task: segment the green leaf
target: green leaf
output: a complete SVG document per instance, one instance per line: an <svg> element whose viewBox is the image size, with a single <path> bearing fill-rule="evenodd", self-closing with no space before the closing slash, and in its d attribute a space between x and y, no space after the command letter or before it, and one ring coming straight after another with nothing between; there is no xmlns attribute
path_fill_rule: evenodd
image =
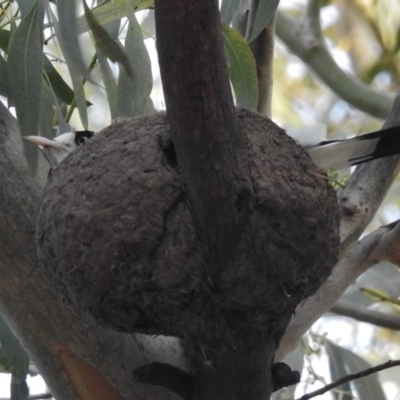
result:
<svg viewBox="0 0 400 400"><path fill-rule="evenodd" d="M141 25L142 31L145 36L145 38L150 38L155 39L156 34L155 29L155 20L154 11L149 9L146 13L146 14L141 23Z"/></svg>
<svg viewBox="0 0 400 400"><path fill-rule="evenodd" d="M356 373L365 369L371 368L371 364L356 354L342 347L336 345L328 341L326 346L329 356L335 354L336 361L342 364L346 371L345 375ZM354 392L356 392L358 398L365 400L386 400L385 396L377 374L373 374L353 381L352 386ZM346 397L346 399L353 399L353 397ZM333 381L335 378L333 375L332 377ZM345 400L345 397L340 398ZM343 375L338 377L342 377Z"/></svg>
<svg viewBox="0 0 400 400"><path fill-rule="evenodd" d="M99 63L102 75L105 88L111 114L111 118L114 119L118 116L118 106L117 83L111 68L106 58L99 49L97 52L98 58Z"/></svg>
<svg viewBox="0 0 400 400"><path fill-rule="evenodd" d="M44 70L47 77L57 97L65 103L71 105L73 101L75 96L73 91L66 83L62 77L57 71L54 67L51 61L44 55Z"/></svg>
<svg viewBox="0 0 400 400"><path fill-rule="evenodd" d="M128 56L132 70L132 79L126 74L125 70L121 70L118 81L118 116L135 116L154 113L154 107L150 98L150 94L152 89L152 78L150 58L143 40L143 34L133 12L129 17L129 23L125 43L125 51Z"/></svg>
<svg viewBox="0 0 400 400"><path fill-rule="evenodd" d="M15 104L18 121L23 136L37 134L39 126L42 74L42 66L43 58L42 51L41 34L37 19L37 3L21 22L15 31L11 38L9 46L8 63L8 77L11 94ZM24 143L24 148L28 163L32 170L36 170L38 155L38 151L37 146L33 146L28 143Z"/></svg>
<svg viewBox="0 0 400 400"><path fill-rule="evenodd" d="M222 23L222 31L224 39L225 48L229 61L229 73L230 77L237 101L237 105L251 109L257 109L258 99L258 89L256 68L256 64L252 53L248 45L242 36L238 32L226 25Z"/></svg>
<svg viewBox="0 0 400 400"><path fill-rule="evenodd" d="M22 19L23 18L29 13L34 6L36 2L36 0L16 0L18 4L20 11ZM38 5L37 17L40 31L43 32L44 18L44 8L42 2L39 2Z"/></svg>
<svg viewBox="0 0 400 400"><path fill-rule="evenodd" d="M10 30L0 29L0 49L7 53L8 53L8 49L10 37Z"/></svg>
<svg viewBox="0 0 400 400"><path fill-rule="evenodd" d="M2 350L7 359L8 370L13 374L15 380L24 381L28 373L29 367L29 359L25 351L15 336L2 317L0 315L0 342Z"/></svg>
<svg viewBox="0 0 400 400"><path fill-rule="evenodd" d="M340 352L339 347L329 343L326 344L326 349L329 356L329 363L330 373L332 381L335 381L347 375L348 374L345 363L343 362L341 350ZM332 392L333 395L336 400L342 399L343 400L351 400L353 399L350 382L346 382L336 388L338 389Z"/></svg>
<svg viewBox="0 0 400 400"><path fill-rule="evenodd" d="M41 103L42 111L40 117L40 125L39 123L40 131L40 135L46 137L53 138L53 134L54 116L53 98L51 90L49 86L44 77L42 79L42 90Z"/></svg>
<svg viewBox="0 0 400 400"><path fill-rule="evenodd" d="M59 20L57 25L56 20L53 13L53 18L52 18L57 38L72 76L72 70L75 75L89 79L89 73L84 63L80 46L78 39L77 22L75 8L76 4L75 0L57 0L57 9Z"/></svg>
<svg viewBox="0 0 400 400"><path fill-rule="evenodd" d="M7 63L1 55L0 56L0 95L1 95L8 98L10 95L10 91L8 81Z"/></svg>
<svg viewBox="0 0 400 400"><path fill-rule="evenodd" d="M80 74L76 72L75 68L73 67L74 63L70 58L71 57L70 53L64 51L64 47L63 40L60 41L60 46L63 52L69 70L72 83L74 91L75 99L79 113L81 121L86 130L88 127L88 121L86 101L85 95L84 91L82 78ZM57 37L60 37L60 27L50 6L47 10L51 18L54 28Z"/></svg>
<svg viewBox="0 0 400 400"><path fill-rule="evenodd" d="M110 35L105 28L101 26L94 15L91 11L87 6L86 2L84 0L83 4L84 4L85 15L89 25L95 42L97 47L101 50L104 55L114 62L119 62L124 68L128 76L132 77L132 73L129 65L129 61L123 49Z"/></svg>
<svg viewBox="0 0 400 400"><path fill-rule="evenodd" d="M98 22L102 25L120 19L129 15L133 12L136 12L145 9L147 9L153 6L154 0L115 0L111 2L104 2L98 6L92 9L92 11ZM85 16L80 16L77 21L77 25L78 35L89 30L89 26Z"/></svg>
<svg viewBox="0 0 400 400"><path fill-rule="evenodd" d="M121 19L117 19L113 21L102 25L104 27L114 40L115 40L118 38L120 26L121 24ZM111 1L112 0L107 0L101 1L103 0L97 0L98 5L104 3L110 3Z"/></svg>
<svg viewBox="0 0 400 400"><path fill-rule="evenodd" d="M266 26L273 17L277 9L280 0L264 0L258 2L258 6L252 29L252 30L248 43L254 40Z"/></svg>
<svg viewBox="0 0 400 400"><path fill-rule="evenodd" d="M0 373L5 373L10 372L9 369L10 368L8 359L1 345L1 341L0 344Z"/></svg>
<svg viewBox="0 0 400 400"><path fill-rule="evenodd" d="M223 0L221 4L221 8L220 12L221 16L221 21L226 24L229 25L232 21L233 16L238 7L240 0Z"/></svg>
<svg viewBox="0 0 400 400"><path fill-rule="evenodd" d="M16 0L16 1L18 4L21 14L22 18L26 16L35 4L35 0Z"/></svg>

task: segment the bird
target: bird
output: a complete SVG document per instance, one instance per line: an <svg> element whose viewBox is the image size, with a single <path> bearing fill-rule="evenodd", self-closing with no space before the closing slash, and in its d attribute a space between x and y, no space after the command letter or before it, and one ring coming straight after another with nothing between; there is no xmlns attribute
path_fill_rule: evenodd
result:
<svg viewBox="0 0 400 400"><path fill-rule="evenodd" d="M311 158L318 167L325 170L330 169L338 170L354 166L387 156L400 154L400 126L388 128L357 136L353 138L341 140L333 140L329 141L323 140L326 135L326 126L318 123L311 126L304 126L299 129L292 129L287 126L286 133L294 139L307 151Z"/></svg>
<svg viewBox="0 0 400 400"><path fill-rule="evenodd" d="M70 153L95 135L95 132L87 130L75 131L65 133L58 136L53 139L49 139L41 136L26 136L25 139L39 146L47 160L51 168L56 168L61 161Z"/></svg>
<svg viewBox="0 0 400 400"><path fill-rule="evenodd" d="M325 137L326 131L326 126L322 124L316 124L313 128L305 126L297 130L287 128L287 133L291 136L307 151L314 163L322 169L335 169L337 170L350 167L384 157L400 153L400 126L388 128L355 137L350 139L326 141L321 139ZM51 167L55 168L69 153L96 135L93 131L84 130L65 133L51 140L40 136L27 136L24 138L41 147L44 154L49 162Z"/></svg>

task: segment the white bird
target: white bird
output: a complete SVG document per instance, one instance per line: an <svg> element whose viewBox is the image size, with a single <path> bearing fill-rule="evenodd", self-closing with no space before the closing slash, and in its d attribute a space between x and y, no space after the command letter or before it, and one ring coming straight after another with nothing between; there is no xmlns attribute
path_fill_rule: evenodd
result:
<svg viewBox="0 0 400 400"><path fill-rule="evenodd" d="M58 136L52 140L45 137L37 136L26 136L25 139L39 146L43 152L51 167L54 168L72 151L87 141L85 140L92 138L96 134L92 131L83 130L83 131L68 132Z"/></svg>
<svg viewBox="0 0 400 400"><path fill-rule="evenodd" d="M345 140L326 141L322 140L325 137L326 129L325 125L317 124L313 128L307 127L303 127L298 130L287 129L287 133L299 142L318 166L323 169L331 168L340 169L352 166L380 158L400 153L400 126L385 129ZM95 135L93 131L77 131L63 134L52 140L38 136L27 136L26 139L40 146L47 159L53 168L57 166L69 153Z"/></svg>
<svg viewBox="0 0 400 400"><path fill-rule="evenodd" d="M294 130L290 128L287 129L287 134L297 140L302 147L306 150L317 166L323 169L333 168L337 170L353 166L380 158L400 153L400 126L389 128L348 139L342 140L325 141L326 131L326 126L322 124L315 124L311 127L303 127Z"/></svg>

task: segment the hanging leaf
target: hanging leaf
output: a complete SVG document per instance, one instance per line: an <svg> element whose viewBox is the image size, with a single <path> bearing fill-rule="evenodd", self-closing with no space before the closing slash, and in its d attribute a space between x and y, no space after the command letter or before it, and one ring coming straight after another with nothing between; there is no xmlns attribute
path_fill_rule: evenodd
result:
<svg viewBox="0 0 400 400"><path fill-rule="evenodd" d="M74 71L75 75L89 79L89 73L85 66L80 46L78 39L77 22L75 9L76 5L75 0L57 0L58 23L56 28L56 19L53 13L53 22L57 37L64 56L70 71ZM49 6L48 9L52 9Z"/></svg>
<svg viewBox="0 0 400 400"><path fill-rule="evenodd" d="M117 19L113 21L108 23L102 24L102 25L107 31L114 40L116 40L118 38L120 26L121 24L121 19ZM106 3L110 3L111 0L107 0L101 1L103 0L99 0L97 1L98 5L99 5L103 3L108 4Z"/></svg>
<svg viewBox="0 0 400 400"><path fill-rule="evenodd" d="M53 89L58 98L70 106L74 98L74 94L73 90L69 87L61 76L54 67L51 61L44 55L44 70Z"/></svg>
<svg viewBox="0 0 400 400"><path fill-rule="evenodd" d="M41 92L43 61L42 51L41 34L36 16L37 16L37 3L21 22L10 39L8 58L8 77L12 98L14 102L21 132L23 136L37 134L39 125ZM24 143L24 147L29 165L34 172L37 166L38 150L36 146L32 146L28 143Z"/></svg>
<svg viewBox="0 0 400 400"><path fill-rule="evenodd" d="M238 7L240 0L223 0L221 4L220 14L221 16L221 21L226 24L229 25L232 21L233 16Z"/></svg>
<svg viewBox="0 0 400 400"><path fill-rule="evenodd" d="M347 375L348 373L346 369L346 366L342 358L342 355L338 348L340 346L335 346L331 344L327 343L326 345L326 349L329 356L329 365L330 373L332 381L335 381L340 378ZM346 382L336 388L338 390L332 391L332 393L336 400L342 399L343 400L351 400L353 399L350 382Z"/></svg>
<svg viewBox="0 0 400 400"><path fill-rule="evenodd" d="M41 103L42 111L40 117L39 127L40 135L46 137L53 138L53 128L54 114L53 99L50 87L44 78L42 78L42 90Z"/></svg>
<svg viewBox="0 0 400 400"><path fill-rule="evenodd" d="M256 69L256 64L252 53L248 45L242 36L238 32L226 25L222 23L222 30L226 52L228 56L229 74L230 78L236 97L237 105L240 106L251 109L257 109L258 97L258 89Z"/></svg>
<svg viewBox="0 0 400 400"><path fill-rule="evenodd" d="M147 10L146 14L141 23L141 25L142 31L145 37L146 38L150 38L155 39L156 34L155 27L155 20L154 11L152 10Z"/></svg>
<svg viewBox="0 0 400 400"><path fill-rule="evenodd" d="M22 19L23 18L31 11L31 9L34 7L36 0L15 0L18 4ZM37 17L39 25L40 31L43 32L44 18L44 8L41 2L39 2L38 5Z"/></svg>
<svg viewBox="0 0 400 400"><path fill-rule="evenodd" d="M154 0L115 0L109 3L104 2L98 6L92 9L93 14L97 20L101 25L126 17L132 13L145 9L151 8L154 4ZM78 18L77 23L78 34L88 31L90 29L87 21L84 15Z"/></svg>
<svg viewBox="0 0 400 400"><path fill-rule="evenodd" d="M82 77L79 73L78 74L73 66L74 62L70 59L70 55L68 52L64 52L64 45L62 40L60 46L62 50L66 60L67 66L69 70L74 92L75 99L79 113L81 121L86 130L88 127L88 121L86 101L83 84ZM47 10L51 18L55 32L58 38L60 34L60 27L51 7L48 7Z"/></svg>
<svg viewBox="0 0 400 400"><path fill-rule="evenodd" d="M344 369L345 372L341 371L340 373L345 375L332 375L332 369L331 371L332 381L348 374L353 374L365 369L371 368L371 365L364 359L352 352L340 346L335 345L331 342L327 341L326 348L330 357L334 356L337 369L341 365L340 370ZM366 400L386 400L385 396L377 374L373 374L353 381L351 387L359 399ZM350 393L350 397L341 397L341 399L348 399L350 400L354 398ZM344 386L347 391L349 386Z"/></svg>
<svg viewBox="0 0 400 400"><path fill-rule="evenodd" d="M10 31L8 30L0 29L0 49L7 53L8 53L8 49L10 36Z"/></svg>
<svg viewBox="0 0 400 400"><path fill-rule="evenodd" d="M247 42L253 41L260 33L274 16L278 6L280 0L266 0L262 1L259 1L250 37Z"/></svg>
<svg viewBox="0 0 400 400"><path fill-rule="evenodd" d="M0 95L1 95L8 98L10 95L10 91L8 81L7 63L1 55L0 56Z"/></svg>
<svg viewBox="0 0 400 400"><path fill-rule="evenodd" d="M132 73L129 65L129 61L123 49L110 35L105 28L101 26L91 11L87 6L86 1L83 2L84 6L85 14L95 42L97 47L101 50L103 54L111 60L111 61L120 63L124 67L125 71L129 77L132 77Z"/></svg>
<svg viewBox="0 0 400 400"><path fill-rule="evenodd" d="M117 83L111 68L106 58L102 53L100 49L97 50L98 59L102 75L107 97L111 114L111 118L114 119L118 116L118 94Z"/></svg>
<svg viewBox="0 0 400 400"><path fill-rule="evenodd" d="M125 70L121 70L118 81L118 115L131 117L154 113L154 107L150 98L150 94L152 89L152 78L150 58L143 40L143 34L133 12L129 18L129 23L125 43L125 51L128 56L132 70L132 78L127 75Z"/></svg>

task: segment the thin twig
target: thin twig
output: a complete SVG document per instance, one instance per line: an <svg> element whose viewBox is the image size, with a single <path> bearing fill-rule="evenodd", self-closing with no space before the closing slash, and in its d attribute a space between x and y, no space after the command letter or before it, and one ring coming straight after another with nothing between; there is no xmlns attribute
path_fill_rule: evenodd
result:
<svg viewBox="0 0 400 400"><path fill-rule="evenodd" d="M323 394L330 390L343 384L359 378L364 377L383 370L400 365L400 360L390 360L384 363L361 371L357 373L351 374L341 378L332 383L327 385L320 389L313 392L307 394L295 400L307 400L312 398Z"/></svg>

